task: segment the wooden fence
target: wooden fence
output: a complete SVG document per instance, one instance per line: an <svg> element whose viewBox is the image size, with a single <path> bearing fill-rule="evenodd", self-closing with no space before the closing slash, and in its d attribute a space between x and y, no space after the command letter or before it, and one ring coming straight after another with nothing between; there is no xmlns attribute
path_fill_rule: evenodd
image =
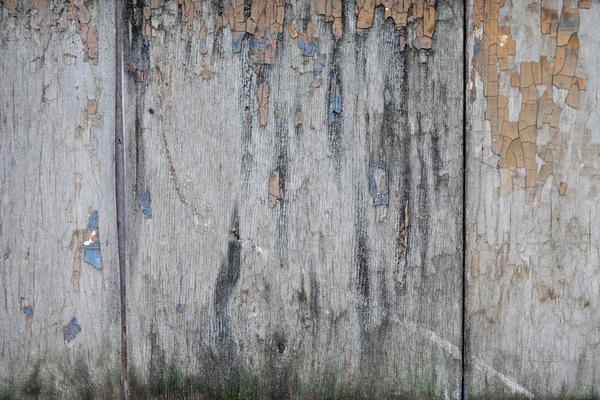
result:
<svg viewBox="0 0 600 400"><path fill-rule="evenodd" d="M234 398L238 399L413 398L598 398L600 391L600 38L598 1L412 0L131 0L5 0L0 2L0 243L2 258L0 321L0 398Z"/></svg>

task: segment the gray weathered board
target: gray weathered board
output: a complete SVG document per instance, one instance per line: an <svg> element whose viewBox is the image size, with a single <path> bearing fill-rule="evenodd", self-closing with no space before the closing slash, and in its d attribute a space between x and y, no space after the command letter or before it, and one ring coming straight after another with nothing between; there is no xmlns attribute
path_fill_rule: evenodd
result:
<svg viewBox="0 0 600 400"><path fill-rule="evenodd" d="M123 33L127 219L127 315L130 397L269 398L421 398L594 397L600 393L599 244L600 115L597 106L600 6L596 3L469 1L418 0L404 2L363 0L246 0L126 0L123 26L116 26L112 1L6 0L0 3L0 236L3 302L0 311L0 397L113 398L120 396L120 307L115 198L115 28ZM543 75L542 55L553 76ZM555 67L563 53L566 67Z"/></svg>
<svg viewBox="0 0 600 400"><path fill-rule="evenodd" d="M87 6L49 5L42 1L8 2L0 6L0 248L2 253L0 324L0 397L54 396L58 398L82 398L91 394L108 397L119 393L120 367L119 347L120 343L119 282L116 252L114 172L113 160L114 136L114 10L108 2L96 2ZM84 244L92 239L87 220L97 210L100 242L102 270L82 260L94 252ZM89 45L85 48L81 38L87 33ZM95 50L95 26L100 47Z"/></svg>
<svg viewBox="0 0 600 400"><path fill-rule="evenodd" d="M203 12L190 21L174 1L143 12L142 6L130 8L130 78L126 93L128 184L128 310L129 356L132 390L172 390L169 380L186 376L182 391L197 385L216 396L223 393L249 393L255 397L340 396L363 393L368 396L459 397L461 382L462 223L462 139L463 43L461 39L422 52L409 46L401 53L398 31L390 20L384 22L383 7L377 7L372 28L357 36L354 6L343 5L343 35L336 45L331 25L315 12L315 1L297 1L285 7L284 32L278 36L275 63L262 65L256 39L246 34L235 54L231 29L207 30L206 43L196 38L203 26L214 27L221 12L218 2L202 2ZM450 37L462 31L462 4L456 1L439 3L435 36ZM386 167L389 177L389 206L375 206L369 191L371 161ZM269 178L274 171L279 174L284 197L269 208ZM261 122L259 94L262 82L269 86L268 113ZM323 54L322 85L312 88L318 55ZM149 193L152 219L142 215L140 198ZM332 84L341 96L341 110L331 112ZM305 45L289 35L291 25L302 35L312 28ZM308 57L314 43L319 53ZM144 36L146 23L152 27Z"/></svg>
<svg viewBox="0 0 600 400"><path fill-rule="evenodd" d="M543 0L539 2L472 0L469 4L467 49L469 53L468 114L466 193L466 325L465 338L468 355L465 385L469 397L511 396L550 398L597 398L600 394L600 223L600 112L598 108L600 51L600 6L597 1ZM573 77L583 78L586 90L574 87L571 99L561 80L571 82ZM495 141L506 140L517 149L494 149ZM561 111L556 121L545 119L547 111ZM528 114L531 104L534 112L531 119ZM533 96L526 92L533 85ZM542 63L550 67L543 73ZM518 134L511 134L516 125Z"/></svg>

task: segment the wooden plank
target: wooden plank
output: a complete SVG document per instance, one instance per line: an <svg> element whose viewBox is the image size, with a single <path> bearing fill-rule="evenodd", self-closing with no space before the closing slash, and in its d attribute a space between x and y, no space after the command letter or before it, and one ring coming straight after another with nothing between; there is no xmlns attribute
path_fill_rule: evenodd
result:
<svg viewBox="0 0 600 400"><path fill-rule="evenodd" d="M0 186L0 248L2 252L0 331L0 398L118 398L120 366L119 347L120 342L118 272L116 261L113 152L114 100L114 13L108 2L4 1L0 7Z"/></svg>
<svg viewBox="0 0 600 400"><path fill-rule="evenodd" d="M596 396L600 390L600 347L600 321L598 309L599 247L598 155L599 151L597 92L599 73L597 69L600 7L578 10L576 2L565 2L562 10L556 7L562 3L545 0L536 5L525 2L502 2L476 0L470 2L468 46L470 65L468 97L466 248L466 345L468 350L467 393L469 398L516 397L562 398ZM505 59L506 68L501 68L501 58ZM489 89L494 86L498 88L497 94ZM508 54L500 49L508 45Z"/></svg>
<svg viewBox="0 0 600 400"><path fill-rule="evenodd" d="M139 2L129 10L127 110L128 204L128 316L131 393L139 397L200 391L210 396L288 397L377 396L404 395L421 398L458 397L461 385L462 223L462 3L456 0L416 5L427 18L426 29L400 15L403 9L376 7L369 1L357 9L363 30L357 33L355 9L345 2L256 1L250 7L221 8L214 2L203 2L199 13L193 1ZM384 24L388 11L398 13Z"/></svg>

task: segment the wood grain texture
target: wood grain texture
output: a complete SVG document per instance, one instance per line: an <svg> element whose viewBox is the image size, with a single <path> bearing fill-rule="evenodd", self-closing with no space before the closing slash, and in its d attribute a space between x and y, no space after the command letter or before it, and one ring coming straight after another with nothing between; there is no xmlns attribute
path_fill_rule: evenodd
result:
<svg viewBox="0 0 600 400"><path fill-rule="evenodd" d="M114 34L113 11L107 2L70 3L31 1L0 4L0 241L2 255L0 327L0 396L57 398L112 397L114 388L119 386L119 300L116 261L113 152L114 98ZM102 269L98 270L85 261L85 242L92 239L87 229L89 217L93 210L98 210ZM76 320L66 332L62 331L75 316Z"/></svg>
<svg viewBox="0 0 600 400"><path fill-rule="evenodd" d="M544 0L540 3L470 1L468 49L471 63L468 99L466 246L466 344L468 352L467 391L469 398L513 397L564 398L591 398L600 392L599 258L599 215L598 174L600 147L598 103L598 57L600 7L595 2L587 9L577 9L577 1L556 2ZM503 152L494 143L501 133L490 120L493 104L489 98L493 96L507 96L507 119L502 123L529 128L529 106L534 105L531 132L519 131L517 139L534 147L529 162L503 163ZM483 64L484 53L499 47L507 27L516 43L513 54ZM549 84L537 81L535 65L542 60L552 66ZM564 80L574 81L582 90L569 91L572 85L564 86ZM547 110L560 111L559 118L548 118ZM570 45L578 39L578 51ZM486 44L485 36L490 31L492 36ZM581 85L573 76L586 81ZM492 71L498 79L490 79Z"/></svg>
<svg viewBox="0 0 600 400"><path fill-rule="evenodd" d="M237 10L227 28L212 29L227 12L216 2L205 1L191 23L175 2L154 2L129 8L129 78L126 96L128 178L128 253L131 261L128 278L128 315L132 393L139 396L200 390L212 396L233 395L270 398L359 395L387 397L393 394L435 398L460 396L461 374L462 234L462 115L463 5L456 1L441 1L436 5L438 16L432 50L416 50L410 42L401 52L400 35L391 20L384 22L384 7L376 7L373 27L358 36L353 5L343 4L343 34L336 44L331 25L316 13L314 1L299 0L285 6L284 33L278 34L275 64L256 65L256 38L231 35L245 15ZM375 206L369 191L369 173L377 174L376 184L385 186L382 171L370 171L373 164L387 168L389 206Z"/></svg>

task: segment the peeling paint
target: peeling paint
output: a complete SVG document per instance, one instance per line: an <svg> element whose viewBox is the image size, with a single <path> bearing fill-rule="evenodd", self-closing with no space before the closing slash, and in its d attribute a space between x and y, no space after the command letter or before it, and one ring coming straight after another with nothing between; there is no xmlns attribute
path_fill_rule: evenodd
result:
<svg viewBox="0 0 600 400"><path fill-rule="evenodd" d="M434 34L438 14L435 8L436 0L357 0L355 6L355 13L357 17L357 33L360 35L364 34L364 31L372 26L375 12L375 7L381 5L385 8L384 19L391 18L394 22L397 30L401 30L409 25L412 21L415 25L415 38L412 44L416 49L430 49L432 46L432 38ZM406 37L401 36L400 45L402 49L406 43Z"/></svg>
<svg viewBox="0 0 600 400"><path fill-rule="evenodd" d="M388 171L384 166L374 161L370 161L369 166L369 192L373 199L373 203L375 206L384 205L389 205L389 194Z"/></svg>
<svg viewBox="0 0 600 400"><path fill-rule="evenodd" d="M333 73L331 77L330 97L329 102L329 118L328 120L330 124L335 123L335 114L340 114L342 110L342 100L341 93L337 84L337 74Z"/></svg>
<svg viewBox="0 0 600 400"><path fill-rule="evenodd" d="M575 108L579 108L580 90L585 90L585 80L575 76L578 55L579 41L577 34L579 26L579 9L570 9L567 1L559 19L557 10L541 8L541 33L556 39L557 46L553 65L547 56L541 56L539 62L523 62L514 68L510 66L509 57L517 54L516 42L512 38L510 27L498 25L498 16L505 3L492 0L477 0L475 4L474 27L483 27L482 38L476 38L473 50L473 66L482 79L487 109L484 117L490 124L492 140L492 151L500 157L497 167L512 170L525 168L525 187L535 188L536 181L545 182L553 170L551 150L544 150L538 154L546 162L538 172L538 165L536 160L538 131L546 124L556 132L558 128L562 105L555 103L554 88L570 90L564 104ZM508 92L504 92L499 85L500 77L508 73L512 87L519 87L521 94L521 108L518 122L508 122ZM545 90L540 96L538 86L545 86Z"/></svg>
<svg viewBox="0 0 600 400"><path fill-rule="evenodd" d="M278 201L283 200L283 186L279 171L273 171L270 176L269 181L268 204L269 208L274 208Z"/></svg>
<svg viewBox="0 0 600 400"><path fill-rule="evenodd" d="M77 334L81 332L81 328L76 318L74 316L69 323L62 328L64 341L67 343L69 343L76 338Z"/></svg>
<svg viewBox="0 0 600 400"><path fill-rule="evenodd" d="M151 199L148 191L147 191L141 195L139 201L142 213L146 219L151 219L152 217Z"/></svg>
<svg viewBox="0 0 600 400"><path fill-rule="evenodd" d="M91 265L97 269L102 269L101 247L100 242L98 222L98 211L93 211L89 217L88 221L87 230L87 239L84 243L85 248L85 252L84 261Z"/></svg>
<svg viewBox="0 0 600 400"><path fill-rule="evenodd" d="M342 15L343 11L342 6L342 0L316 0L316 12L317 14L325 16L325 22L332 22L332 32L336 41L338 41L341 39L343 31L343 26Z"/></svg>
<svg viewBox="0 0 600 400"><path fill-rule="evenodd" d="M276 60L277 38L278 34L283 33L283 27L285 12L285 6L290 4L290 0L254 0L251 4L250 17L245 19L244 1L237 2L235 6L225 9L223 15L217 23L217 28L229 26L232 34L232 39L233 53L241 52L241 42L246 33L251 34L250 45L250 58L253 65L275 64Z"/></svg>
<svg viewBox="0 0 600 400"><path fill-rule="evenodd" d="M306 32L304 33L299 33L296 28L292 26L289 28L290 36L297 41L297 45L303 56L312 58L312 66L313 80L310 87L315 88L320 87L322 83L322 72L325 66L326 59L326 55L319 52L319 38L313 37L312 33L313 27L312 22L309 21Z"/></svg>

